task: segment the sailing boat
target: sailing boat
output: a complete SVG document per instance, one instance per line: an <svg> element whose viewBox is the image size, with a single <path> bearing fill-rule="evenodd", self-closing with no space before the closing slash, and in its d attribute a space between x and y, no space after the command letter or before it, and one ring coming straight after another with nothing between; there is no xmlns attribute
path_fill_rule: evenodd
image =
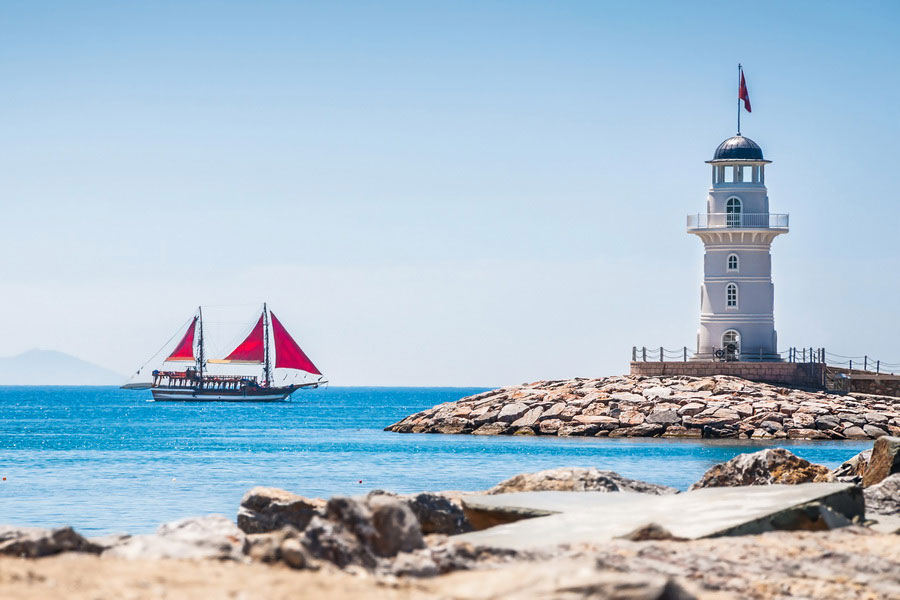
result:
<svg viewBox="0 0 900 600"><path fill-rule="evenodd" d="M207 359L205 353L202 306L198 308L183 337L163 362L168 363L195 363L183 370L153 370L151 383L129 383L122 387L132 389L150 389L155 401L248 401L263 402L286 401L297 389L318 387L326 382L320 372L272 312L263 304L262 313L247 337L223 359ZM208 364L256 365L262 367L261 375L222 375L209 373ZM290 370L319 377L315 380L279 386L274 384L273 368Z"/></svg>

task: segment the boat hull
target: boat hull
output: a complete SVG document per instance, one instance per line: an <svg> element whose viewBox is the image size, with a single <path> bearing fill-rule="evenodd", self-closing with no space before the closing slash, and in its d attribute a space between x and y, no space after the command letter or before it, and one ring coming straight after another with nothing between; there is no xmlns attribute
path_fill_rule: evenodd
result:
<svg viewBox="0 0 900 600"><path fill-rule="evenodd" d="M314 384L296 385L281 387L255 388L240 390L220 390L200 389L188 387L152 387L151 391L154 401L210 402L280 402L287 401L292 393L302 388L318 387L319 383Z"/></svg>

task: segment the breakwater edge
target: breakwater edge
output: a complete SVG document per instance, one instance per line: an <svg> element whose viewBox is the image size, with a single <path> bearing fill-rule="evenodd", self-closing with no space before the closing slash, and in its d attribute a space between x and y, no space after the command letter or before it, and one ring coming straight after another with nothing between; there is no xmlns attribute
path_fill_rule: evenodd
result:
<svg viewBox="0 0 900 600"><path fill-rule="evenodd" d="M900 398L865 394L842 395L754 382L731 376L692 377L651 377L626 375L601 378L542 381L497 389L442 404L409 416L385 429L392 432L491 435L543 435L569 437L650 437L820 440L873 439L886 435L900 435Z"/></svg>

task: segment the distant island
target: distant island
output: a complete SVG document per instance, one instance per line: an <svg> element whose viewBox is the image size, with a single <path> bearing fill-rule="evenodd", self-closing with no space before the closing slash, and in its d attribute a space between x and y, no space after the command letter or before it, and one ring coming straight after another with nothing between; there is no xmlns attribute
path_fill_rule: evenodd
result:
<svg viewBox="0 0 900 600"><path fill-rule="evenodd" d="M125 378L121 375L115 372L64 353L52 350L32 349L16 356L0 357L0 385L120 385Z"/></svg>

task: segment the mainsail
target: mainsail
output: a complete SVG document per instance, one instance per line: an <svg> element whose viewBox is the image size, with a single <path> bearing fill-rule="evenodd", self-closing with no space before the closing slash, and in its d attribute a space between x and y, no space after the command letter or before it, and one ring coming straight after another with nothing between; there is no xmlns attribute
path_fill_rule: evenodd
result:
<svg viewBox="0 0 900 600"><path fill-rule="evenodd" d="M270 311L275 353L275 368L282 368L302 370L315 375L322 375L321 373L311 361L283 326L274 314Z"/></svg>
<svg viewBox="0 0 900 600"><path fill-rule="evenodd" d="M172 353L165 359L167 362L186 361L192 362L196 361L194 353L194 344L195 332L198 320L196 315L192 321L185 334Z"/></svg>
<svg viewBox="0 0 900 600"><path fill-rule="evenodd" d="M266 314L262 314L259 319L247 337L227 356L223 359L219 360L211 360L208 362L217 363L233 363L256 364L262 364L265 360L264 318Z"/></svg>

